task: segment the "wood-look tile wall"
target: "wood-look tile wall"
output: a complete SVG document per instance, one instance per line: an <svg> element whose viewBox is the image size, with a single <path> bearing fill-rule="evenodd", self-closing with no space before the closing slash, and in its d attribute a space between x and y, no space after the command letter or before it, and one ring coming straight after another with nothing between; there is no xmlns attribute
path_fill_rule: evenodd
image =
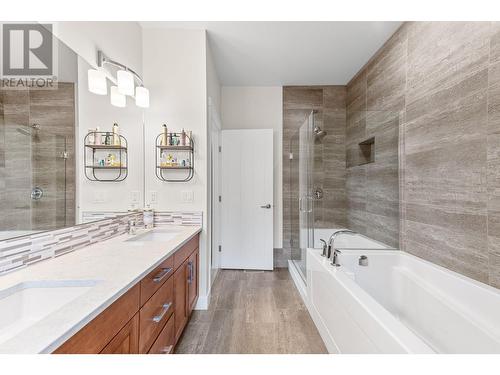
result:
<svg viewBox="0 0 500 375"><path fill-rule="evenodd" d="M1 111L0 116L0 181L2 192L0 199L0 206L4 215L0 219L0 229L5 230L50 230L75 224L75 103L74 84L61 82L56 89L44 90L36 89L0 90ZM36 186L41 187L44 192L42 199L35 201L30 199L31 189ZM33 124L38 124L41 129L32 136L22 134L19 129L30 131ZM69 155L66 161L61 157L65 149Z"/></svg>
<svg viewBox="0 0 500 375"><path fill-rule="evenodd" d="M404 24L372 60L349 84L347 89L348 115L348 138L357 132L357 123L367 122L372 110L399 113L400 157L401 248L410 253L477 280L500 288L500 22L415 22ZM353 207L362 206L362 201L356 201L359 175L347 175L349 204L353 200ZM366 106L366 119L357 118L355 111L358 106Z"/></svg>
<svg viewBox="0 0 500 375"><path fill-rule="evenodd" d="M298 174L294 167L298 168L298 142L297 131L307 118L312 110L316 110L315 123L328 133L314 148L313 178L316 186L322 188L324 192L324 198L315 202L315 226L319 228L346 227L345 162L345 131L346 111L345 100L346 90L345 86L290 86L283 88L283 250L280 258L289 258L291 249L291 239L296 246L299 242L298 205ZM290 152L294 152L295 159L289 160Z"/></svg>
<svg viewBox="0 0 500 375"><path fill-rule="evenodd" d="M399 171L398 157L399 125L403 119L405 96L405 84L406 70L404 62L406 51L405 40L396 35L386 45L384 49L347 86L347 108L346 151L347 171L346 184L348 228L393 247L399 247ZM374 138L373 162L366 163L366 156L360 143Z"/></svg>

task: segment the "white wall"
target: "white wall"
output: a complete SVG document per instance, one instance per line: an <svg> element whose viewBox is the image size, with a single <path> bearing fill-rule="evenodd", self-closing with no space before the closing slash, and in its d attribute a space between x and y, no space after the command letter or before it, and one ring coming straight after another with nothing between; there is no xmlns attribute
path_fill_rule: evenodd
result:
<svg viewBox="0 0 500 375"><path fill-rule="evenodd" d="M146 203L150 203L151 190L157 192L158 202L151 206L157 210L190 211L203 211L203 228L200 244L200 303L206 302L210 275L208 230L207 223L208 212L207 189L207 84L206 57L206 35L204 30L179 30L163 28L144 28L143 33L143 71L145 86L149 88L151 101L150 106L145 112L145 161ZM191 181L184 183L170 183L158 180L155 174L155 138L161 131L165 122L169 129L179 131L183 128L192 131L195 144L195 176ZM192 201L183 201L183 192L192 193Z"/></svg>
<svg viewBox="0 0 500 375"><path fill-rule="evenodd" d="M54 35L79 55L78 60L78 79L77 92L78 116L77 120L78 126L76 143L77 159L77 220L81 219L81 211L126 211L133 204L142 208L143 198L143 147L142 140L143 112L129 97L126 109L111 106L109 94L105 96L101 96L90 93L87 88L87 69L96 66L97 51L100 49L111 58L124 64L142 74L142 29L137 22L54 22L53 27ZM102 131L111 130L114 121L119 124L121 132L129 141L129 175L125 181L118 183L91 182L85 178L83 167L83 139L89 128L100 127ZM134 192L138 193L138 202L132 202L132 196ZM113 173L105 171L100 175Z"/></svg>
<svg viewBox="0 0 500 375"><path fill-rule="evenodd" d="M96 67L97 50L100 49L111 58L120 62L128 66L140 74L142 73L142 27L136 22L87 22L63 21L65 22L54 22L53 27L53 33L93 67Z"/></svg>
<svg viewBox="0 0 500 375"><path fill-rule="evenodd" d="M127 106L123 108L114 107L110 103L110 95L102 96L88 92L87 72L90 67L83 59L78 57L78 87L77 91L78 115L78 123L76 149L78 153L77 164L77 219L80 223L82 211L112 211L125 212L131 208L143 208L143 181L144 177L143 164L143 110L135 105L133 99L127 97ZM120 133L128 140L128 176L123 182L97 182L88 180L84 173L84 150L83 141L89 129L99 126L100 131L112 131L112 127L115 122L119 125ZM117 171L96 171L96 175L101 178L113 178L117 175ZM106 151L99 151L100 157L105 156ZM92 169L87 169L87 173L91 173ZM118 152L111 152L118 156ZM92 151L88 148L87 153Z"/></svg>
<svg viewBox="0 0 500 375"><path fill-rule="evenodd" d="M282 129L282 87L222 87L221 100L221 109L222 125L223 129L261 129L268 128L273 129L274 141L273 161L274 181L274 248L282 248Z"/></svg>

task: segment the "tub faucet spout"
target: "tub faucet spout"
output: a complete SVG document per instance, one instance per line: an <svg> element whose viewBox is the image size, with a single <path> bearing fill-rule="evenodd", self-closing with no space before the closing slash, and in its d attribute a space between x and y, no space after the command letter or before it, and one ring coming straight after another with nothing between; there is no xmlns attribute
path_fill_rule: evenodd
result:
<svg viewBox="0 0 500 375"><path fill-rule="evenodd" d="M341 252L335 248L334 245L335 239L341 234L352 234L350 235L357 234L357 233L351 230L346 229L342 229L334 232L330 237L328 243L327 255L327 259L333 258L332 259L332 265L338 265L338 254ZM334 250L332 253L332 249Z"/></svg>
<svg viewBox="0 0 500 375"><path fill-rule="evenodd" d="M340 265L338 260L339 256L340 253L341 255L341 251L337 249L334 248L333 254L332 257L331 265L335 267L339 267Z"/></svg>

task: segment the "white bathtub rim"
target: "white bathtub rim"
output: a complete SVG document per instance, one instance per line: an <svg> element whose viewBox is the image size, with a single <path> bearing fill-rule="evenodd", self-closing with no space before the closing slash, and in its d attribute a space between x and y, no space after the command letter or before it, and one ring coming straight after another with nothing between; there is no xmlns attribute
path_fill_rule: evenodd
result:
<svg viewBox="0 0 500 375"><path fill-rule="evenodd" d="M321 257L319 249L308 249L308 253L317 258L332 276L347 290L356 292L351 294L354 300L364 308L373 320L377 322L388 333L390 337L402 347L405 352L412 354L431 354L436 352L405 325L399 321L390 312L363 289L342 270L330 266L325 258ZM372 250L387 253L395 253L395 250ZM362 325L358 324L359 328L363 330ZM398 254L403 252L398 251ZM372 341L375 346L377 345Z"/></svg>

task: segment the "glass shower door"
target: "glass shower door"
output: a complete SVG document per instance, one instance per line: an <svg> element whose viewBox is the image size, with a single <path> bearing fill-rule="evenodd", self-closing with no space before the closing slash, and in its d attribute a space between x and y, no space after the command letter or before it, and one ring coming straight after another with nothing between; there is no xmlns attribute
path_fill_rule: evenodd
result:
<svg viewBox="0 0 500 375"><path fill-rule="evenodd" d="M290 146L291 153L290 178L291 206L291 232L292 245L291 258L304 280L306 279L306 252L308 247L313 247L314 241L314 223L313 200L313 163L314 139L313 135L314 125L314 113L311 112L298 131L292 138Z"/></svg>

